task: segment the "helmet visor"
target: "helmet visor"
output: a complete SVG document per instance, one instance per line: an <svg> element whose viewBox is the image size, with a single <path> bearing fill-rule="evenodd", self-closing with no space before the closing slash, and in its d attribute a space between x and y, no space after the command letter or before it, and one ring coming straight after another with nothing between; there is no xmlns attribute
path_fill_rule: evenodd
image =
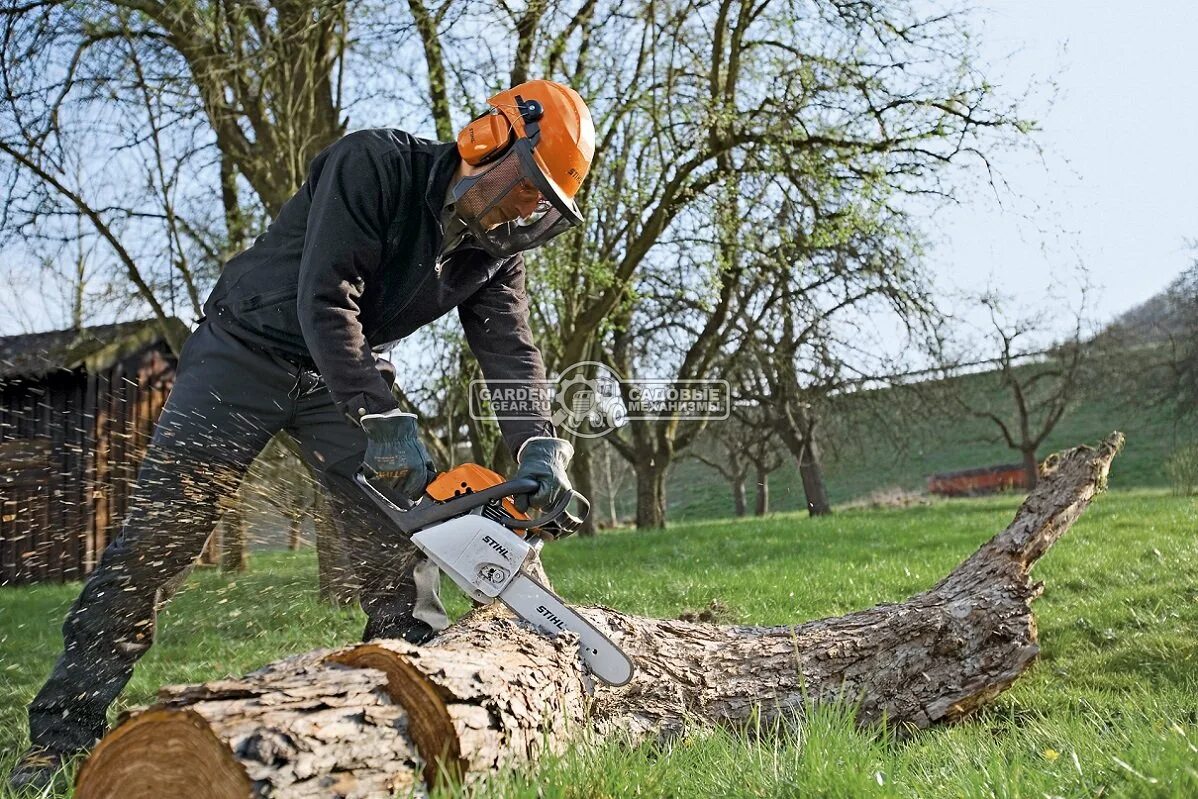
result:
<svg viewBox="0 0 1198 799"><path fill-rule="evenodd" d="M461 179L454 190L455 210L483 249L494 257L503 257L540 246L583 220L574 200L565 198L558 188L541 170L533 153L532 143L526 138L516 140L506 153L484 172Z"/></svg>

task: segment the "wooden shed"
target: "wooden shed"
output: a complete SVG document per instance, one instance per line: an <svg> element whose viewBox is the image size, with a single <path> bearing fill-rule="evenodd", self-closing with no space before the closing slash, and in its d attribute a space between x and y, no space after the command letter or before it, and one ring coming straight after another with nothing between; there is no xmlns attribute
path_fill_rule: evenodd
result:
<svg viewBox="0 0 1198 799"><path fill-rule="evenodd" d="M76 580L90 572L105 546L118 531L141 458L174 379L175 360L157 323L151 320L0 338L0 585ZM170 321L186 334L186 326L179 320Z"/></svg>

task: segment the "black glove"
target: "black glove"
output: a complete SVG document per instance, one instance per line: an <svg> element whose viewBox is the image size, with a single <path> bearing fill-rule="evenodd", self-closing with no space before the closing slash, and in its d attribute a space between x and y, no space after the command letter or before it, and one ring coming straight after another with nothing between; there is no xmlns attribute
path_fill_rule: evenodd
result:
<svg viewBox="0 0 1198 799"><path fill-rule="evenodd" d="M564 439L545 437L534 437L525 441L517 454L519 467L513 479L534 478L541 484L536 493L518 495L514 498L517 509L526 513L531 506L543 509L550 506L572 487L566 472L573 455L573 446Z"/></svg>
<svg viewBox="0 0 1198 799"><path fill-rule="evenodd" d="M360 422L368 438L363 464L369 478L372 472L413 501L419 498L428 484L436 475L430 455L420 439L415 415L395 410L381 414L370 414L361 417Z"/></svg>

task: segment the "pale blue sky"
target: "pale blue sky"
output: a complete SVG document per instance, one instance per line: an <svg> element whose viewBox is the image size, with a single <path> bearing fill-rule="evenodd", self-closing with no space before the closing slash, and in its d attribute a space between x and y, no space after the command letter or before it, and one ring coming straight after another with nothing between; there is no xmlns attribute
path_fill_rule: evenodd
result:
<svg viewBox="0 0 1198 799"><path fill-rule="evenodd" d="M964 203L937 210L924 227L933 237L927 260L942 288L970 292L992 284L1030 305L1038 301L1054 275L1066 277L1081 263L1100 290L1089 309L1096 321L1105 321L1159 291L1195 257L1186 239L1198 239L1198 51L1198 4L1189 0L1159 0L1136 5L1076 0L994 0L976 10L973 21L985 74L1007 94L1020 94L1031 84L1037 86L1024 105L1024 114L1039 120L1042 155L1029 151L1000 153L994 161L1007 185L995 193L974 169L962 174ZM0 333L18 332L16 320L0 320Z"/></svg>
<svg viewBox="0 0 1198 799"><path fill-rule="evenodd" d="M1102 322L1159 291L1198 255L1187 246L1187 239L1198 239L1198 15L1198 3L1173 0L1135 4L1073 0L993 0L978 12L979 46L991 81L1014 93L1032 81L1056 83L1055 92L1042 88L1026 106L1041 125L1042 158L1029 153L1001 156L997 161L1012 193L1000 192L1001 208L992 190L974 183L967 204L938 212L933 224L937 239L928 259L943 280L966 290L992 282L1032 302L1047 284L1050 272L1084 264L1100 288L1091 312Z"/></svg>

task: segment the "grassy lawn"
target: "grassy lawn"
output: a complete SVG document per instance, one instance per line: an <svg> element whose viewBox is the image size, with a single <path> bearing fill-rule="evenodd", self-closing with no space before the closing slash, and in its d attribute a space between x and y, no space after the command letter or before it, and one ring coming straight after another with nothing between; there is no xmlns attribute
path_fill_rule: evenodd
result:
<svg viewBox="0 0 1198 799"><path fill-rule="evenodd" d="M985 710L960 725L925 731L906 741L895 741L879 729L856 731L842 710L815 711L804 730L756 730L697 734L663 747L618 748L541 762L534 770L503 775L477 791L495 797L878 796L933 797L1198 796L1198 501L1142 490L1105 494L1035 570L1048 588L1037 604L1043 654L1034 670ZM573 602L607 604L630 612L667 617L721 602L728 622L778 624L837 614L883 601L897 601L928 586L1009 521L1018 499L1007 497L884 511L847 511L822 520L788 513L758 520L692 522L656 532L619 531L549 546L544 559L559 591ZM248 574L197 573L160 617L159 643L143 661L122 701L129 706L147 702L161 683L194 682L240 674L284 655L355 640L364 620L357 611L334 611L315 602L315 556L306 552L257 555ZM24 706L46 674L59 647L58 626L79 585L0 590L0 769L24 743ZM451 611L461 612L466 605L452 590Z"/></svg>

